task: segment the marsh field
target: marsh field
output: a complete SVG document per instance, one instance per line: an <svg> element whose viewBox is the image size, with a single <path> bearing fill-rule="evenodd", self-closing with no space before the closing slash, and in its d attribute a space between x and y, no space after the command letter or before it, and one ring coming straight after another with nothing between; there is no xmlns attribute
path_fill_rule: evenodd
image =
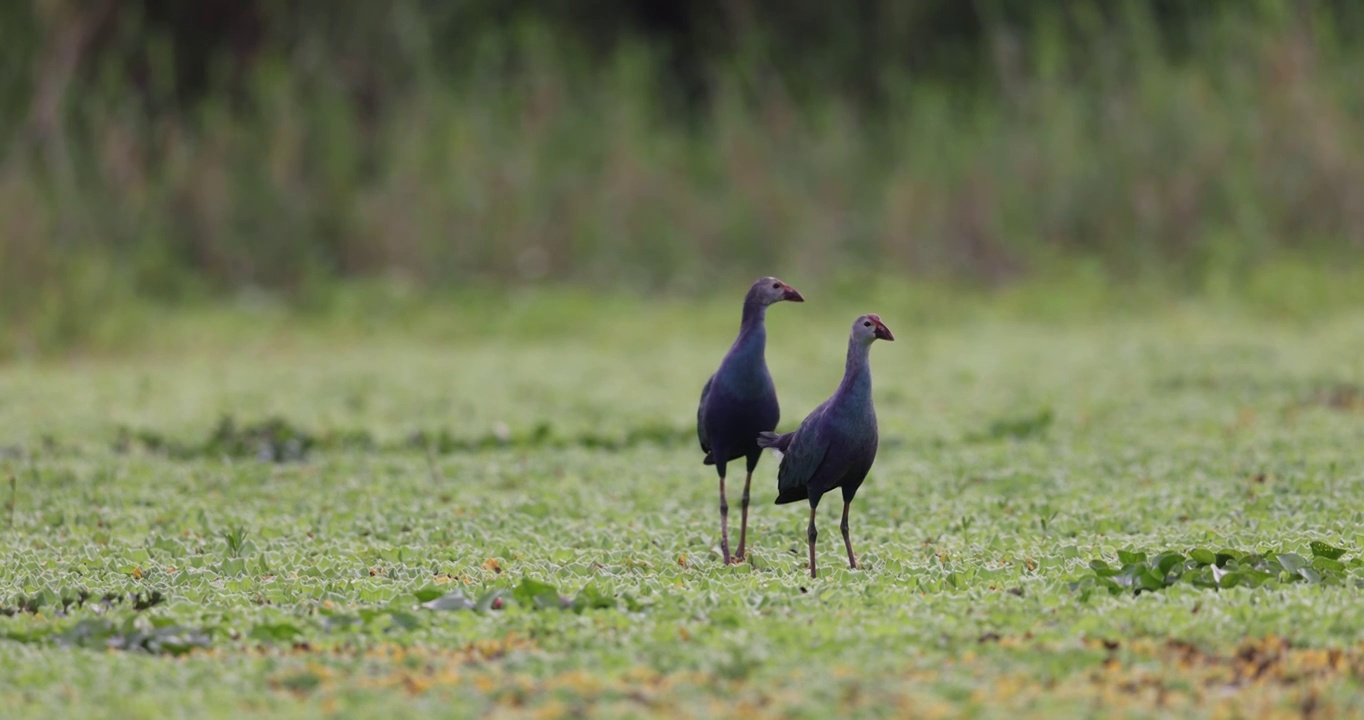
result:
<svg viewBox="0 0 1364 720"><path fill-rule="evenodd" d="M684 2L485 0L214 1L48 0L0 4L0 717L971 717L1364 717L1364 61L1364 4L1339 0L1038 0L917 0ZM807 577L805 506L776 506L776 458L757 466L746 563L721 564L716 472L703 464L695 427L699 391L736 335L744 289L760 276L779 275L807 298L769 311L767 355L788 431L838 385L852 318L874 311L895 333L870 353L881 450L849 518L861 569L846 567L835 501L820 506L819 578ZM729 476L732 530L743 479Z"/></svg>
<svg viewBox="0 0 1364 720"><path fill-rule="evenodd" d="M0 562L0 696L10 717L446 716L451 717L1006 717L1080 716L1331 717L1358 715L1364 671L1364 318L1349 310L1296 319L1205 302L1059 316L1012 311L1000 300L958 307L885 286L876 305L820 297L769 312L768 355L789 429L838 383L848 317L875 309L897 335L873 350L874 392L884 440L875 468L853 506L852 531L863 568L848 570L836 532L821 533L819 579L806 575L804 505L775 507L775 461L765 456L757 471L748 563L725 568L719 561L715 472L701 465L694 432L695 396L737 327L737 303L585 299L581 294L533 292L487 305L452 303L419 331L374 325L362 337L257 311L166 324L159 344L138 351L0 367L4 531ZM836 528L838 502L821 506L823 527Z"/></svg>

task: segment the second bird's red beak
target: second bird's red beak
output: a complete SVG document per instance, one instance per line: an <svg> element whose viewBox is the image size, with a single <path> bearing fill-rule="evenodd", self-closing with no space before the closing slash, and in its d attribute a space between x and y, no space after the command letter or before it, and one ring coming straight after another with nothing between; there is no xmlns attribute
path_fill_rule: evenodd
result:
<svg viewBox="0 0 1364 720"><path fill-rule="evenodd" d="M783 284L783 300L790 301L801 302L805 301L800 292L788 285Z"/></svg>
<svg viewBox="0 0 1364 720"><path fill-rule="evenodd" d="M874 332L874 338L890 341L895 341L892 333L888 327L877 318L875 321L876 326Z"/></svg>

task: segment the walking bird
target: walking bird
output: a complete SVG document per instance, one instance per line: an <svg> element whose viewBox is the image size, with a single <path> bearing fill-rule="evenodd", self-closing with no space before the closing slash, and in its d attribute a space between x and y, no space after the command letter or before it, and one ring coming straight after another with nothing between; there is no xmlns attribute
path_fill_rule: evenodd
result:
<svg viewBox="0 0 1364 720"><path fill-rule="evenodd" d="M804 298L799 292L775 277L762 277L752 285L745 296L738 335L716 371L707 381L702 389L697 415L698 437L701 449L705 453L704 464L715 465L719 478L722 553L725 564L732 563L728 537L728 508L725 485L727 463L740 458L747 459L747 475L742 496L741 530L737 558L744 558L746 551L746 530L752 474L761 456L757 441L760 432L773 430L779 421L779 405L775 388L765 361L766 330L764 321L768 306L781 301L803 302Z"/></svg>
<svg viewBox="0 0 1364 720"><path fill-rule="evenodd" d="M869 354L872 343L878 339L893 341L893 335L876 313L859 316L851 328L844 377L834 393L806 417L795 431L779 435L769 431L761 433L757 443L780 454L776 505L808 499L810 506L808 531L810 576L816 577L816 511L822 495L835 488L842 488L843 502L841 528L850 568L858 568L850 538L848 518L850 504L874 462L878 443L877 419L873 404Z"/></svg>

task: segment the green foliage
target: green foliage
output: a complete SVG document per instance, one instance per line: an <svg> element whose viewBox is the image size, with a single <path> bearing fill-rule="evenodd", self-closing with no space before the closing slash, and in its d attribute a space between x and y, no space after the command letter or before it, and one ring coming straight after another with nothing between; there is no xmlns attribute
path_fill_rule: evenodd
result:
<svg viewBox="0 0 1364 720"><path fill-rule="evenodd" d="M311 432L283 418L275 417L238 428L232 416L225 416L202 442L189 442L167 437L156 431L120 428L112 447L120 454L142 451L183 460L202 458L248 458L277 463L303 461L310 451L354 451L398 453L423 449L442 454L475 452L501 448L546 450L579 447L620 451L647 444L675 447L695 440L694 428L671 428L658 424L630 428L619 434L586 431L569 436L555 435L551 422L541 421L528 430L494 429L476 437L459 436L446 429L433 432L418 430L404 438L386 443L378 443L366 429L331 429L324 432Z"/></svg>
<svg viewBox="0 0 1364 720"><path fill-rule="evenodd" d="M1045 408L1036 413L1024 416L999 419L991 422L985 432L972 434L967 437L967 441L977 441L1020 440L1042 435L1051 425L1054 419L1051 409Z"/></svg>
<svg viewBox="0 0 1364 720"><path fill-rule="evenodd" d="M1358 693L1364 631L1362 411L1348 389L1364 383L1364 324L1349 312L1284 323L1211 302L1043 321L1019 307L1045 307L1045 295L960 298L885 284L870 309L864 295L830 293L769 313L768 361L782 396L783 431L826 396L842 371L848 321L875 309L898 335L872 359L882 450L848 518L861 569L846 568L833 497L819 508L821 578L806 576L806 511L773 505L775 465L765 456L753 477L748 562L727 568L718 562L716 478L690 435L698 389L734 335L738 297L698 304L557 295L493 296L466 305L498 309L453 323L307 325L252 314L248 334L224 316L180 318L193 342L89 361L0 365L0 477L15 477L13 524L0 530L0 689L9 716L238 717L245 711L282 717L443 715L744 716L757 707L783 717L907 715L1060 717L1109 715L1252 716L1267 707L1345 714ZM307 453L259 452L306 436ZM741 492L730 475L731 526ZM182 332L165 322L158 343Z"/></svg>
<svg viewBox="0 0 1364 720"><path fill-rule="evenodd" d="M1094 574L1070 583L1070 589L1086 597L1096 587L1106 588L1112 594L1130 592L1134 594L1159 590L1184 582L1200 588L1223 589L1301 582L1311 584L1340 584L1353 580L1356 586L1364 589L1364 576L1356 577L1350 570L1364 567L1364 563L1357 559L1346 564L1339 561L1345 550L1314 541L1312 545L1313 557L1310 562L1297 553L1261 553L1226 550L1215 553L1202 547L1191 550L1187 558L1178 552L1163 552L1147 559L1146 553L1118 550L1120 566L1115 568L1100 558L1091 561L1089 568Z"/></svg>
<svg viewBox="0 0 1364 720"><path fill-rule="evenodd" d="M633 291L693 294L774 270L835 284L868 272L998 286L1078 271L1102 286L1147 279L1185 294L1255 298L1292 308L1358 302L1361 221L1358 177L1364 164L1355 15L1347 4L1320 5L1298 18L1278 5L1204 4L1186 12L1166 3L1082 4L1072 13L1012 3L883 3L863 16L816 4L792 15L775 6L764 11L792 27L752 23L733 44L734 62L699 62L710 100L683 114L670 101L676 58L653 42L582 43L553 25L493 21L489 5L351 4L318 17L307 10L264 39L250 60L222 60L232 81L217 77L212 58L188 61L199 45L161 39L124 3L114 3L129 23L112 55L87 56L68 85L55 70L3 74L0 129L0 355L33 354L146 339L157 327L131 327L129 317L169 304L230 299L250 306L279 297L303 310L322 305L339 284L384 277L413 294L483 284L512 289L551 282ZM49 62L40 38L68 38L81 13L9 10L0 27L38 26L0 43L14 68ZM16 131L32 97L59 97L52 127ZM197 93L154 76L199 69ZM791 18L829 13L814 34ZM540 23L574 22L575 13L546 12ZM897 73L897 66L946 68L940 73ZM715 38L697 26L704 49Z"/></svg>

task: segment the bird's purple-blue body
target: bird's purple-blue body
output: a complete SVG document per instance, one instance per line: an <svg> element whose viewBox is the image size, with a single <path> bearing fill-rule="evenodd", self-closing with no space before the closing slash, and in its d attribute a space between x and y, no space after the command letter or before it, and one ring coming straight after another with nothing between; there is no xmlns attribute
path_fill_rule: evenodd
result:
<svg viewBox="0 0 1364 720"><path fill-rule="evenodd" d="M781 435L768 431L761 434L758 444L781 454L776 505L808 499L811 510L808 531L810 577L817 577L815 551L817 533L815 520L818 503L824 494L835 488L841 488L844 502L841 528L851 568L857 567L850 539L848 521L849 506L875 460L878 443L877 419L873 403L869 358L871 344L878 339L893 341L893 334L874 313L858 317L851 329L844 377L833 394L806 417L795 431Z"/></svg>
<svg viewBox="0 0 1364 720"><path fill-rule="evenodd" d="M703 463L715 465L719 478L721 525L721 549L725 564L732 563L728 539L728 508L725 485L727 463L744 457L747 461L747 474L742 499L742 519L738 558L742 559L746 552L746 530L752 473L761 455L757 441L759 433L773 430L778 423L780 412L775 387L765 361L766 330L764 321L767 307L781 301L803 302L803 295L775 277L764 277L753 283L745 297L739 334L719 367L703 386L697 413L698 435L701 450L706 453Z"/></svg>

